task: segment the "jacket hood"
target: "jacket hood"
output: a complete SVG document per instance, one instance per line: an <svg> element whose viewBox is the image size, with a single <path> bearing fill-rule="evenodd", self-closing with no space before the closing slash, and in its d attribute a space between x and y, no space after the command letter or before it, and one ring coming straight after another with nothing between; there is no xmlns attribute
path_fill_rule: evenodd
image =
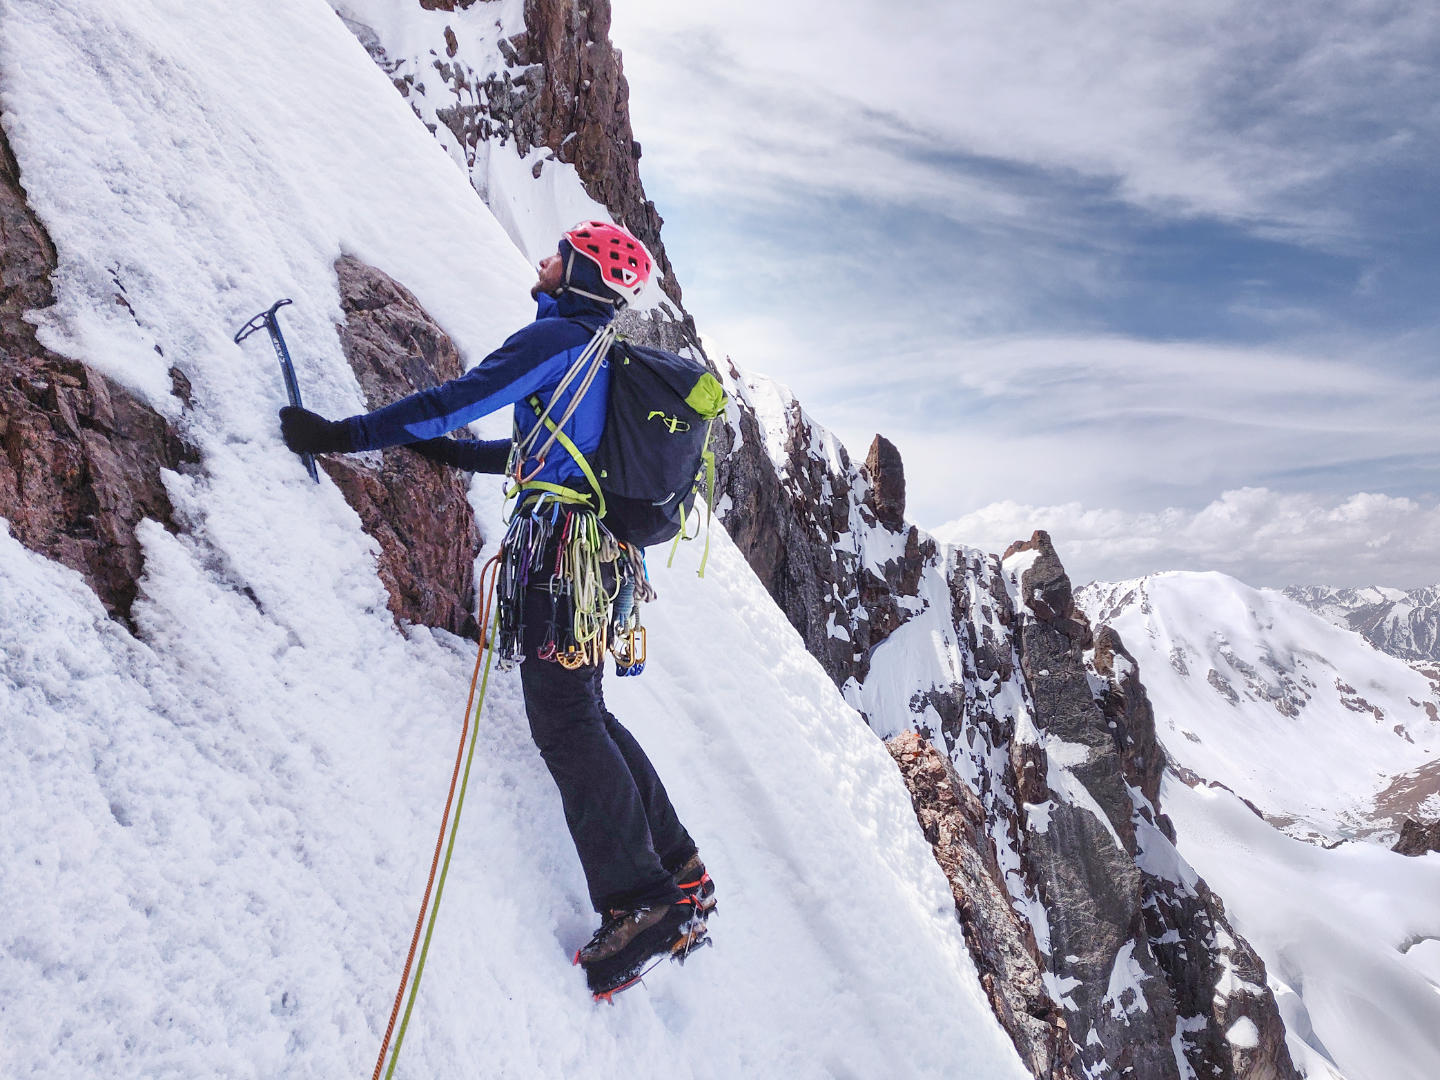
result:
<svg viewBox="0 0 1440 1080"><path fill-rule="evenodd" d="M587 258L575 255L572 263L572 249L568 241L562 239L557 249L563 261L572 264L568 285L598 296L611 295L611 290L603 281L598 267ZM607 321L614 317L616 308L613 302L607 303L574 293L564 286L556 296L559 314L564 317L587 316L599 317Z"/></svg>

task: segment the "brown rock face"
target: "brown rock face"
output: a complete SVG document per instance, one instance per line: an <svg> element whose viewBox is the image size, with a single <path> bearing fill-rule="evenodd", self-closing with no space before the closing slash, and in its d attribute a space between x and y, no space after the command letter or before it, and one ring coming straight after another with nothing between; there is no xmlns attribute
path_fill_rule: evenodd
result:
<svg viewBox="0 0 1440 1080"><path fill-rule="evenodd" d="M1411 819L1406 819L1403 823L1400 836L1392 850L1407 856L1419 856L1431 852L1440 852L1440 820L1424 823Z"/></svg>
<svg viewBox="0 0 1440 1080"><path fill-rule="evenodd" d="M475 639L473 561L480 544L479 532L460 475L401 447L386 451L379 469L353 458L326 455L319 460L380 546L379 574L390 596L389 608L398 620L440 627ZM335 262L346 321L339 329L343 348L372 409L462 374L458 350L410 292L379 270L347 255Z"/></svg>
<svg viewBox="0 0 1440 1080"><path fill-rule="evenodd" d="M895 531L905 526L905 479L902 459L898 449L882 435L876 434L864 464L873 485L870 495L870 505L880 522Z"/></svg>
<svg viewBox="0 0 1440 1080"><path fill-rule="evenodd" d="M986 813L978 798L960 779L942 754L915 733L906 733L889 740L887 748L899 766L922 829L950 883L964 936L994 1010L1032 1074L1041 1080L1075 1080L1070 1064L1074 1051L1061 1010L1044 987L1042 961L1030 925L1015 912L986 825Z"/></svg>
<svg viewBox="0 0 1440 1080"><path fill-rule="evenodd" d="M525 0L526 31L511 41L519 65L539 65L540 81L526 83L534 94L525 99L510 120L521 154L528 152L529 145L546 146L562 161L574 163L589 193L647 245L664 275L663 289L677 305L682 293L659 236L663 220L646 196L637 171L641 145L634 139L628 108L628 85L622 70L620 53L610 44L611 0L594 0L582 5L565 0Z"/></svg>
<svg viewBox="0 0 1440 1080"><path fill-rule="evenodd" d="M54 248L42 225L28 207L14 154L0 131L0 415L0 517L7 518L14 536L28 547L81 573L111 614L128 621L144 559L135 531L141 519L152 518L174 531L173 510L161 478L162 469L178 469L196 458L165 420L126 389L87 366L55 355L40 346L22 313L54 303L48 279L57 262Z"/></svg>
<svg viewBox="0 0 1440 1080"><path fill-rule="evenodd" d="M480 143L493 141L524 157L537 147L549 152L532 166L537 179L551 160L574 165L587 193L646 244L658 265L663 290L678 308L682 293L660 238L662 220L637 175L641 146L633 137L628 108L628 85L623 74L620 54L608 40L611 17L610 1L525 0L525 31L499 42L505 67L491 71L489 57L469 58L448 25L425 55L392 57L373 29L347 19L348 24L422 118L433 109L432 131L442 124L454 137L470 169L476 165ZM418 0L425 10L461 11L482 0ZM486 196L486 178L472 174L478 191ZM690 343L699 343L691 324Z"/></svg>

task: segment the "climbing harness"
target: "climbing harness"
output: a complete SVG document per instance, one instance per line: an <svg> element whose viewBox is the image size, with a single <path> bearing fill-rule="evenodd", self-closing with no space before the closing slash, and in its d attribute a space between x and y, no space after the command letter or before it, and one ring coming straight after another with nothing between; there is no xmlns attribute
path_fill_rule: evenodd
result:
<svg viewBox="0 0 1440 1080"><path fill-rule="evenodd" d="M643 551L617 539L591 509L544 490L513 512L502 545L496 590L497 625L496 650L502 670L522 661L526 590L537 590L548 599L547 612L535 659L555 662L572 670L601 663L608 647L625 674L638 674L644 663L644 629L639 620L638 604L656 597L646 571Z"/></svg>

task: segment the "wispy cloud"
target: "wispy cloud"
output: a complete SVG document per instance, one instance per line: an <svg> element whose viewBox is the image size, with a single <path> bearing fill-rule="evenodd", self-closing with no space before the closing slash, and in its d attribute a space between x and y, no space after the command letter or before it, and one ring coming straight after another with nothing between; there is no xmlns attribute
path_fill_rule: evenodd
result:
<svg viewBox="0 0 1440 1080"><path fill-rule="evenodd" d="M1335 498L1363 489L1401 496L1440 492L1440 375L1380 370L1366 350L1329 355L1257 347L1228 347L1115 338L1014 338L953 342L927 350L924 339L907 339L905 326L869 326L878 337L870 356L849 361L831 354L829 369L807 371L813 393L801 400L857 454L878 430L897 444L905 460L911 519L929 525L956 516L966 507L1017 499L1033 505L1084 503L1133 511L1154 506L1201 506L1221 490L1249 486ZM724 343L731 356L758 358L745 366L764 371L764 360L795 346L794 329L782 321L747 323L743 349Z"/></svg>
<svg viewBox="0 0 1440 1080"><path fill-rule="evenodd" d="M996 551L1040 528L1049 531L1074 582L1122 579L1165 570L1221 570L1258 586L1318 583L1337 585L1381 584L1407 588L1440 583L1440 502L1358 493L1342 499L1282 494L1259 487L1228 491L1196 512L1171 507L1157 512L1134 512L1086 507L1078 503L1039 507L1007 502L993 503L936 530L941 539Z"/></svg>
<svg viewBox="0 0 1440 1080"><path fill-rule="evenodd" d="M1430 5L1406 3L1213 0L1179 7L1134 0L1079 6L1058 0L1015 6L932 0L898 5L862 0L842 5L805 0L780 5L744 0L718 5L675 5L659 0L630 0L615 11L616 32L637 80L669 89L662 97L636 102L642 128L663 128L663 164L677 182L732 194L741 172L751 180L741 188L784 197L786 181L847 187L863 197L978 200L992 211L1011 204L1007 187L979 167L958 169L946 152L1092 177L1111 183L1122 198L1166 210L1251 218L1331 232L1342 225L1337 209L1291 197L1354 167L1422 151L1440 79L1432 59L1440 48L1440 14ZM849 156L861 167L834 167Z"/></svg>

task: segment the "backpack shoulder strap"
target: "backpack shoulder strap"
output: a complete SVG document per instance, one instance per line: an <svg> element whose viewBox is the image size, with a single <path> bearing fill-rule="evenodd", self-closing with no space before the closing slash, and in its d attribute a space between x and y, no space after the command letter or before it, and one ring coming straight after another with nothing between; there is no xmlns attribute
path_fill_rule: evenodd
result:
<svg viewBox="0 0 1440 1080"><path fill-rule="evenodd" d="M586 458L573 441L542 409L538 396L532 395L527 401L549 432L552 442L558 442L581 469L594 494L597 504L596 511L597 517L603 518L606 512L606 504L599 482ZM530 486L538 486L537 482L532 481ZM556 485L545 485L552 488Z"/></svg>

